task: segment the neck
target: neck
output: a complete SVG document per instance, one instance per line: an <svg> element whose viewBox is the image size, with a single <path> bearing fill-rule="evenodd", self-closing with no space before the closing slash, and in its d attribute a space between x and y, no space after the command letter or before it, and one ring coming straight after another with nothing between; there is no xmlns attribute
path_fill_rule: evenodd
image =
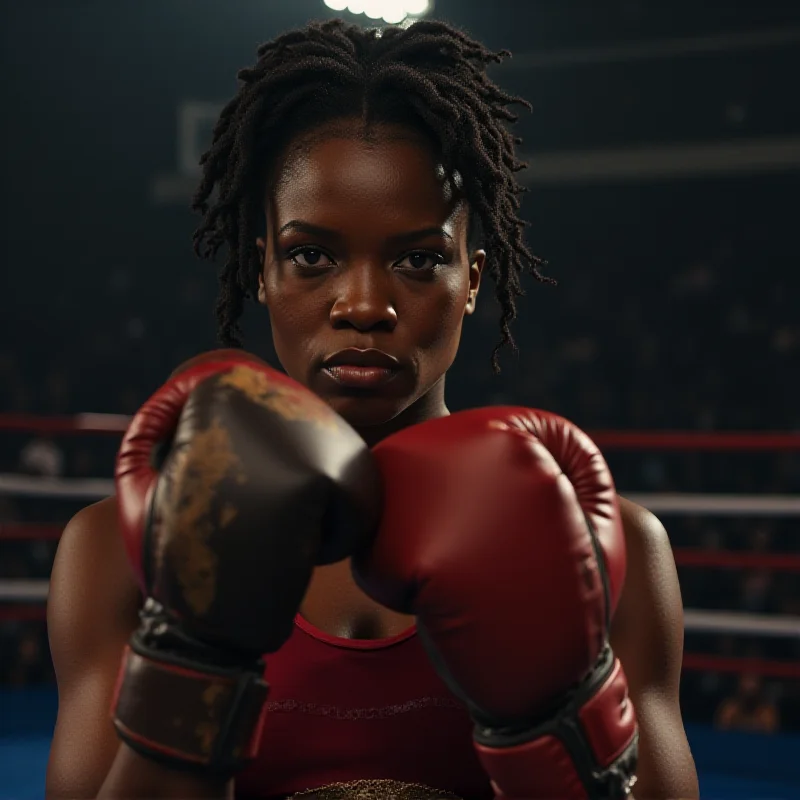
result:
<svg viewBox="0 0 800 800"><path fill-rule="evenodd" d="M443 376L427 393L413 403L396 417L381 425L357 428L358 432L369 446L372 447L388 436L404 428L432 419L448 416L450 413L445 403L444 393L445 381Z"/></svg>

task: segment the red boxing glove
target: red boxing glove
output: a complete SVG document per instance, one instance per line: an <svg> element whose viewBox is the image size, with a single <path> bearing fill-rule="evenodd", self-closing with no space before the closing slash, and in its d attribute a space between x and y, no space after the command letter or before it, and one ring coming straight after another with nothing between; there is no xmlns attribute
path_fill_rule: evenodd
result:
<svg viewBox="0 0 800 800"><path fill-rule="evenodd" d="M376 600L397 611L417 615L419 633L433 663L452 691L466 702L475 721L474 744L500 798L615 798L627 796L635 779L638 731L625 677L609 646L609 626L624 582L625 542L614 485L605 460L589 437L567 421L550 413L528 409L496 407L463 412L408 428L384 440L373 450L385 485L384 516L377 539L353 561L356 581Z"/></svg>

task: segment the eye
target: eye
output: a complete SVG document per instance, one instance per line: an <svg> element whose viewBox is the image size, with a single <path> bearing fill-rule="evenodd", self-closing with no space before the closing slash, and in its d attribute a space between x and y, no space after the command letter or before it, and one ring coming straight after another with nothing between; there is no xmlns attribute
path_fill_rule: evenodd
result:
<svg viewBox="0 0 800 800"><path fill-rule="evenodd" d="M332 261L322 250L312 247L304 247L292 250L287 255L296 266L306 269L323 268L334 265Z"/></svg>
<svg viewBox="0 0 800 800"><path fill-rule="evenodd" d="M437 253L429 251L415 251L406 255L401 261L397 262L396 266L414 271L421 271L433 269L444 262L444 258Z"/></svg>

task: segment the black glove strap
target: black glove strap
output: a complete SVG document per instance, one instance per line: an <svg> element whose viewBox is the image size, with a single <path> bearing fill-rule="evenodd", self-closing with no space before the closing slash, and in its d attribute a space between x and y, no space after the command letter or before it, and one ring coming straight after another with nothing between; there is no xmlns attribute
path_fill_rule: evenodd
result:
<svg viewBox="0 0 800 800"><path fill-rule="evenodd" d="M231 775L246 765L257 750L268 687L263 678L264 662L257 658L244 658L194 640L170 620L157 602L148 600L142 612L142 625L133 636L124 656L113 709L114 724L121 739L141 754L176 767L206 771L220 775Z"/></svg>

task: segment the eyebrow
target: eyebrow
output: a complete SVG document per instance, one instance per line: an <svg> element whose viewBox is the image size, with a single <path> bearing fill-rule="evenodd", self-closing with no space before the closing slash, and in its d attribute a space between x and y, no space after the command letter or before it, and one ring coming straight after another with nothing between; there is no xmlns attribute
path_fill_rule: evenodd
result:
<svg viewBox="0 0 800 800"><path fill-rule="evenodd" d="M281 227L278 232L278 236L288 232L297 232L329 239L341 239L342 235L338 231L299 220L291 220ZM452 242L454 238L441 227L434 226L391 236L388 240L391 244L400 245L415 241L430 236L439 236L447 239Z"/></svg>

